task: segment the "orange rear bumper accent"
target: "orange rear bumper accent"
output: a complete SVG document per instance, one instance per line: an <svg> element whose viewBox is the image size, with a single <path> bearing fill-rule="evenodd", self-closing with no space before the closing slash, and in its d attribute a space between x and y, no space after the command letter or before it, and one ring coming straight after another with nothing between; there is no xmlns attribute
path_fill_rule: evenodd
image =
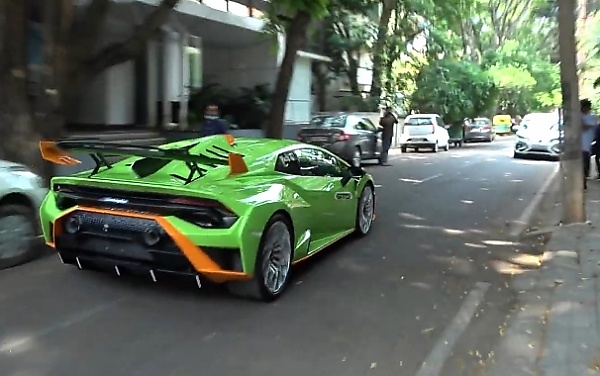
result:
<svg viewBox="0 0 600 376"><path fill-rule="evenodd" d="M53 241L45 243L49 246L56 249L55 243L57 235L60 235L60 220L69 214L75 211L80 211L117 216L154 220L161 226L189 261L197 272L203 275L213 282L218 283L235 280L245 280L251 278L247 273L224 270L207 255L200 247L195 244L172 225L166 218L156 215L124 211L75 206L64 213L54 221L53 232L52 237Z"/></svg>

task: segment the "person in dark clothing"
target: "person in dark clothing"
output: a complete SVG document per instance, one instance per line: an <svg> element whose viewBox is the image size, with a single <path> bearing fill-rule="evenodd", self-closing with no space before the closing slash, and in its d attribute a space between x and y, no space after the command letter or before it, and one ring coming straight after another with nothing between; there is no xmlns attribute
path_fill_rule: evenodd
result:
<svg viewBox="0 0 600 376"><path fill-rule="evenodd" d="M582 125L583 127L581 135L581 143L583 164L584 176L584 189L587 189L587 180L590 170L590 162L592 151L592 144L597 133L597 130L600 124L598 117L592 113L592 106L589 99L584 99L580 101L582 121Z"/></svg>
<svg viewBox="0 0 600 376"><path fill-rule="evenodd" d="M201 126L200 131L200 137L203 137L221 134L228 134L228 128L224 121L220 118L220 114L218 106L214 104L209 104L205 110L204 116L204 120Z"/></svg>
<svg viewBox="0 0 600 376"><path fill-rule="evenodd" d="M595 134L594 141L593 146L592 144L591 154L594 155L595 164L596 164L597 175L596 179L600 180L600 127L598 127Z"/></svg>
<svg viewBox="0 0 600 376"><path fill-rule="evenodd" d="M395 126L398 122L397 118L393 113L390 108L387 108L383 116L380 120L379 124L382 128L382 150L380 158L380 165L390 165L387 163L389 150L391 146Z"/></svg>

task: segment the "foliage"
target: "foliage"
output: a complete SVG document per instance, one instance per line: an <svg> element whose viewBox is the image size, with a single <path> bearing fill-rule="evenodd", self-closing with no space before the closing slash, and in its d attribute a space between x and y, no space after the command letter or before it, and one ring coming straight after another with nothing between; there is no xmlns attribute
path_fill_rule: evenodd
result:
<svg viewBox="0 0 600 376"><path fill-rule="evenodd" d="M257 85L251 88L242 88L235 90L229 89L217 84L210 84L192 91L189 100L189 108L188 112L195 123L202 121L204 110L208 104L215 104L219 106L222 117L230 123L235 125L241 129L261 129L267 120L271 105L272 93L269 89L268 85Z"/></svg>
<svg viewBox="0 0 600 376"><path fill-rule="evenodd" d="M265 129L265 135L270 138L281 138L283 134L283 127L285 119L285 111L296 59L298 51L306 45L308 30L311 21L321 19L327 15L330 0L273 0L269 2L267 30L285 34L285 46L283 58L276 79L271 110Z"/></svg>
<svg viewBox="0 0 600 376"><path fill-rule="evenodd" d="M422 68L416 78L417 89L411 94L411 109L420 113L435 113L442 114L446 123L451 124L459 123L466 117L471 118L486 115L493 109L496 93L496 88L492 79L489 74L481 69L477 64L448 59L444 59L431 62Z"/></svg>

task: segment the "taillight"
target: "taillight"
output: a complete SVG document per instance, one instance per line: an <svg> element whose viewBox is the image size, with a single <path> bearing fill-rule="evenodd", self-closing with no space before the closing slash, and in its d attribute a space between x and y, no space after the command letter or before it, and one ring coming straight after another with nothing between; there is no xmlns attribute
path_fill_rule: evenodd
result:
<svg viewBox="0 0 600 376"><path fill-rule="evenodd" d="M201 227L208 228L229 228L237 221L238 217L233 211L217 201L208 199L182 197L179 197L168 200L172 204L185 206L198 209L191 211L184 211L176 215L180 218L193 223Z"/></svg>
<svg viewBox="0 0 600 376"><path fill-rule="evenodd" d="M169 200L172 204L188 206L200 208L206 208L217 209L227 214L235 214L232 210L226 207L226 206L215 200L206 199L198 198L193 198L180 197Z"/></svg>
<svg viewBox="0 0 600 376"><path fill-rule="evenodd" d="M350 135L346 133L343 131L341 131L341 132L334 135L334 141L346 141L350 139Z"/></svg>

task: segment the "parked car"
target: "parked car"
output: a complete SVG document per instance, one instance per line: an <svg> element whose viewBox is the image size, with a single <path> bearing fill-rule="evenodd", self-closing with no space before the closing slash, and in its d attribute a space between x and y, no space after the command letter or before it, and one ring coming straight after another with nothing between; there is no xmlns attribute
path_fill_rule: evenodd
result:
<svg viewBox="0 0 600 376"><path fill-rule="evenodd" d="M330 151L355 166L359 166L363 160L376 159L380 158L382 150L381 128L366 117L350 113L338 113L340 114L323 115L315 116L311 121L310 126L304 127L298 132L297 139L302 142L322 147Z"/></svg>
<svg viewBox="0 0 600 376"><path fill-rule="evenodd" d="M515 143L514 152L514 158L521 158L531 156L545 157L554 160L558 160L562 151L561 136L561 131L558 117L553 114L537 113L526 115L523 119L516 134L517 138Z"/></svg>
<svg viewBox="0 0 600 376"><path fill-rule="evenodd" d="M426 148L430 149L434 152L438 152L440 149L448 151L450 146L449 138L448 126L444 124L443 119L438 114L414 114L406 117L404 122L403 131L400 143L402 152L406 152L410 148L418 151L422 148Z"/></svg>
<svg viewBox="0 0 600 376"><path fill-rule="evenodd" d="M38 216L40 206L47 192L43 179L22 165L8 161L0 160L0 269L11 267L30 261L41 253L43 246Z"/></svg>
<svg viewBox="0 0 600 376"><path fill-rule="evenodd" d="M467 124L465 124L465 133L464 142L479 141L491 142L496 138L496 133L493 127L491 119L485 118L475 118Z"/></svg>

